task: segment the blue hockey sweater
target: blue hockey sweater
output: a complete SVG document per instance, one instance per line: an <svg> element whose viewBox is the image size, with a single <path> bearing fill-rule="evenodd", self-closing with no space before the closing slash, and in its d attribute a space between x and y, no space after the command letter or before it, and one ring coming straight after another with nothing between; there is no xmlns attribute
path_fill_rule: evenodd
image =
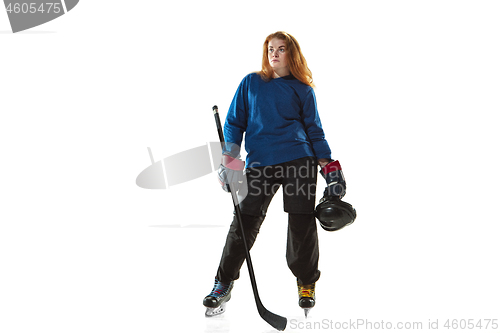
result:
<svg viewBox="0 0 500 333"><path fill-rule="evenodd" d="M323 131L317 109L315 94L313 89L290 75L265 82L256 72L246 76L241 82L232 101L225 121L224 130L225 141L227 142L225 152L234 156L238 155L242 140L245 132L245 148L247 152L246 165L250 167L273 165L307 156L312 156L318 158L331 158L331 152Z"/></svg>

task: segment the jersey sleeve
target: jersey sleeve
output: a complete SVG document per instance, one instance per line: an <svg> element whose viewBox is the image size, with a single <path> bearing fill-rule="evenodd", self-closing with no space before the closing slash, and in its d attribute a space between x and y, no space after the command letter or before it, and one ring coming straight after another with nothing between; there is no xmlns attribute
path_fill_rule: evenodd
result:
<svg viewBox="0 0 500 333"><path fill-rule="evenodd" d="M317 108L316 97L313 89L311 87L306 95L305 99L303 103L303 118L304 126L315 155L317 159L324 158L331 159L331 151L327 141L326 141L324 132L322 126Z"/></svg>
<svg viewBox="0 0 500 333"><path fill-rule="evenodd" d="M247 76L240 83L231 103L227 114L224 126L224 135L226 143L222 153L235 157L239 157L241 144L243 137L243 135L247 128L248 102L248 82L249 76Z"/></svg>

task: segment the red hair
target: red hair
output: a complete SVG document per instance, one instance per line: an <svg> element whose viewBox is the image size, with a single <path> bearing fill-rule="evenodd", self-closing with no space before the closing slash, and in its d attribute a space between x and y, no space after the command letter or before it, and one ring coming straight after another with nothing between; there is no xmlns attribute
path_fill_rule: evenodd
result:
<svg viewBox="0 0 500 333"><path fill-rule="evenodd" d="M274 72L269 63L268 54L268 46L270 41L275 38L285 41L285 47L288 64L291 74L297 79L303 83L308 85L314 87L311 70L308 68L306 60L302 53L299 45L296 39L291 35L283 31L278 31L268 36L265 40L263 47L262 70L257 73L264 79L268 80L272 79Z"/></svg>

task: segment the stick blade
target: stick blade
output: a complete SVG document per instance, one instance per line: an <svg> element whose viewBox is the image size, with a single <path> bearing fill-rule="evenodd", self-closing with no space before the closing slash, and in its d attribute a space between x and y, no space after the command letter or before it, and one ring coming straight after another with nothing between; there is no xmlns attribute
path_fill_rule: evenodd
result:
<svg viewBox="0 0 500 333"><path fill-rule="evenodd" d="M281 331L285 330L287 324L287 320L286 318L273 313L264 308L263 307L262 311L259 311L259 313L263 319L273 327L278 330Z"/></svg>

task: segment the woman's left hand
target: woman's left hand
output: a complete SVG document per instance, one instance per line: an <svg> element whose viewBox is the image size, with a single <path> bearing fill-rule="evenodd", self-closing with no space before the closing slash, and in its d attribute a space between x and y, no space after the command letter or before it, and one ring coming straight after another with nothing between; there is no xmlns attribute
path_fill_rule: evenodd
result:
<svg viewBox="0 0 500 333"><path fill-rule="evenodd" d="M318 158L318 163L320 167L321 168L322 168L330 162L332 161L331 159L323 158L319 159Z"/></svg>

